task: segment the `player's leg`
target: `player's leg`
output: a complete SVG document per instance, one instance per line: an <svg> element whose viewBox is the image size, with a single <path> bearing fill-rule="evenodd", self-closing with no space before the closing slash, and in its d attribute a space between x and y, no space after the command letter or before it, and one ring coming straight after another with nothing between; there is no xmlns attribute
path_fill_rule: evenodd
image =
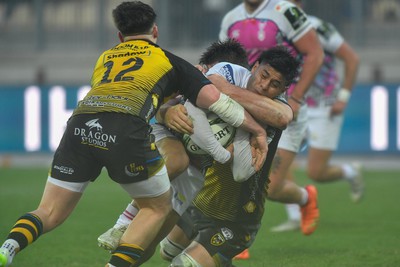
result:
<svg viewBox="0 0 400 267"><path fill-rule="evenodd" d="M285 207L288 218L286 221L276 226L271 228L271 232L281 232L299 230L300 228L300 222L301 218L300 207L298 204L285 204ZM294 177L293 170L295 164L292 164L287 176L287 180L294 181Z"/></svg>
<svg viewBox="0 0 400 267"><path fill-rule="evenodd" d="M156 124L152 126L156 144L160 153L164 159L169 178L173 180L186 169L189 163L189 159L182 144L166 127L159 124ZM122 235L139 210L133 200L120 215L112 228L109 229L98 237L98 246L110 251L114 250L117 246Z"/></svg>
<svg viewBox="0 0 400 267"><path fill-rule="evenodd" d="M288 128L283 133L279 143L272 167L270 178L271 182L268 189L268 198L271 200L286 203L292 203L299 204L301 207L302 218L301 216L301 227L304 234L309 235L315 231L319 218L319 211L317 203L317 191L315 187L311 185L309 185L304 188L300 187L292 181L289 181L287 178L290 167L299 151L307 129L307 107L303 106L300 110L296 121L291 122Z"/></svg>
<svg viewBox="0 0 400 267"><path fill-rule="evenodd" d="M341 127L343 120L343 116L326 117L317 116L315 117L310 117L309 124L310 135L308 161L308 176L315 181L320 182L331 182L341 180L346 180L350 183L351 191L351 196L354 201L357 201L361 199L363 193L364 185L359 164L355 163L346 163L341 165L337 164L331 164L330 161L333 153L337 148L339 140ZM324 112L324 110L318 111L321 109L311 109L311 114L328 114L328 112Z"/></svg>
<svg viewBox="0 0 400 267"><path fill-rule="evenodd" d="M0 262L0 266L4 266L8 266L12 261L15 254L19 252L38 239L41 235L50 231L62 224L72 212L79 200L83 192L86 187L87 183L68 183L50 178L46 184L41 201L37 209L21 216L16 222L0 249L0 258L3 257L3 265L1 265L1 259Z"/></svg>
<svg viewBox="0 0 400 267"><path fill-rule="evenodd" d="M144 251L148 248L159 233L168 217L172 212L170 184L165 165L161 169L149 178L139 182L128 184L120 184L131 196L140 208L134 220L129 225L119 241L119 245L113 252L110 260L108 266L129 266L133 265L143 257Z"/></svg>
<svg viewBox="0 0 400 267"><path fill-rule="evenodd" d="M178 221L171 231L169 232L168 236L163 239L160 243L160 257L167 261L171 261L178 255L187 247L189 246L191 242L197 234L197 227L195 223L199 216L195 213L195 209L192 205L181 215Z"/></svg>

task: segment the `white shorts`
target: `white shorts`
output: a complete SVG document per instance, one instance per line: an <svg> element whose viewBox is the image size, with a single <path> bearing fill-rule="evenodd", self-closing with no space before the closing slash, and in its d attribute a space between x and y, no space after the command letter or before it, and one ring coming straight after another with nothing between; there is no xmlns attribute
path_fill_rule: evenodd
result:
<svg viewBox="0 0 400 267"><path fill-rule="evenodd" d="M325 106L327 107L308 108L307 115L308 113L308 145L313 148L335 151L337 149L341 131L343 120L343 115L344 114L332 117L330 115L331 107L329 106Z"/></svg>
<svg viewBox="0 0 400 267"><path fill-rule="evenodd" d="M303 140L306 136L307 132L307 105L303 105L300 109L296 121L292 121L288 126L282 133L282 135L278 144L278 148L290 151L296 153L300 152L301 145Z"/></svg>
<svg viewBox="0 0 400 267"><path fill-rule="evenodd" d="M170 132L167 128L166 126L159 124L156 123L151 125L152 129L152 132L151 132L155 137L155 142L157 142L165 138L169 137L178 138Z"/></svg>
<svg viewBox="0 0 400 267"><path fill-rule="evenodd" d="M179 176L172 180L171 184L173 191L172 205L174 210L180 215L184 214L183 213L191 203L197 193L203 186L204 178L200 171L192 165L188 165L190 166L182 173ZM154 124L152 133L155 135L155 143L167 137L178 138L170 132L166 127L160 124Z"/></svg>
<svg viewBox="0 0 400 267"><path fill-rule="evenodd" d="M204 177L198 169L191 165L184 171L184 172L174 179L171 183L173 189L173 193L172 204L174 210L180 215L182 215L199 191L203 186L204 181Z"/></svg>

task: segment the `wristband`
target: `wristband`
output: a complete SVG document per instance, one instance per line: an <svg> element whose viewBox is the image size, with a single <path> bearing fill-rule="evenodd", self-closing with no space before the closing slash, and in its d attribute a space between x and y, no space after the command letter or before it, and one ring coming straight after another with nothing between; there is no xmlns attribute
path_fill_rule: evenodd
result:
<svg viewBox="0 0 400 267"><path fill-rule="evenodd" d="M291 95L290 97L289 95L290 100L291 98L292 100L300 105L303 105L304 103L305 102L296 98Z"/></svg>
<svg viewBox="0 0 400 267"><path fill-rule="evenodd" d="M349 100L351 96L351 94L350 90L343 88L341 88L338 93L337 98L337 100L342 102L347 103Z"/></svg>

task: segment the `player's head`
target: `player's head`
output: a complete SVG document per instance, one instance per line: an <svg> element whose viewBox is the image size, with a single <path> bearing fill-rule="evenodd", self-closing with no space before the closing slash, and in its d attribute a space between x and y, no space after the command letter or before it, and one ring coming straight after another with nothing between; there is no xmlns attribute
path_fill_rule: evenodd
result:
<svg viewBox="0 0 400 267"><path fill-rule="evenodd" d="M199 64L207 66L209 68L217 63L222 62L227 62L239 65L248 68L249 66L248 64L246 52L243 47L239 42L234 39L228 39L224 41L219 41L212 43L200 57Z"/></svg>
<svg viewBox="0 0 400 267"><path fill-rule="evenodd" d="M124 2L120 4L114 9L112 13L115 25L119 31L120 38L132 37L139 35L149 35L157 39L158 34L158 30L156 24L155 26L156 14L152 7L139 1L130 1L128 2Z"/></svg>
<svg viewBox="0 0 400 267"><path fill-rule="evenodd" d="M254 65L251 70L252 75L251 76L248 83L248 89L257 93L273 98L286 91L298 75L299 62L294 58L286 47L282 46L278 46L267 50L262 53Z"/></svg>

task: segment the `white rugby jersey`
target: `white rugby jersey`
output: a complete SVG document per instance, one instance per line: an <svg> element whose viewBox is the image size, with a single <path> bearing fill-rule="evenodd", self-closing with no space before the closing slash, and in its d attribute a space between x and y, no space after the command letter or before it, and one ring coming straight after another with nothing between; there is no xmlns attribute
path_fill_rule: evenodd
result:
<svg viewBox="0 0 400 267"><path fill-rule="evenodd" d="M250 65L254 63L263 51L276 46L281 45L287 46L294 56L301 60L301 56L295 48L293 44L310 30L312 29L312 25L303 11L295 5L289 2L277 0L266 0L251 14L246 12L243 2L226 14L223 18L219 35L219 40L224 40L228 38L233 38L239 41L245 47Z"/></svg>
<svg viewBox="0 0 400 267"><path fill-rule="evenodd" d="M335 102L337 93L340 87L340 83L338 75L336 71L335 58L335 53L343 43L344 39L342 36L333 25L314 16L309 15L308 18L316 31L321 44L324 50L325 55L323 63L311 87L306 94L306 101L309 107L332 105Z"/></svg>

